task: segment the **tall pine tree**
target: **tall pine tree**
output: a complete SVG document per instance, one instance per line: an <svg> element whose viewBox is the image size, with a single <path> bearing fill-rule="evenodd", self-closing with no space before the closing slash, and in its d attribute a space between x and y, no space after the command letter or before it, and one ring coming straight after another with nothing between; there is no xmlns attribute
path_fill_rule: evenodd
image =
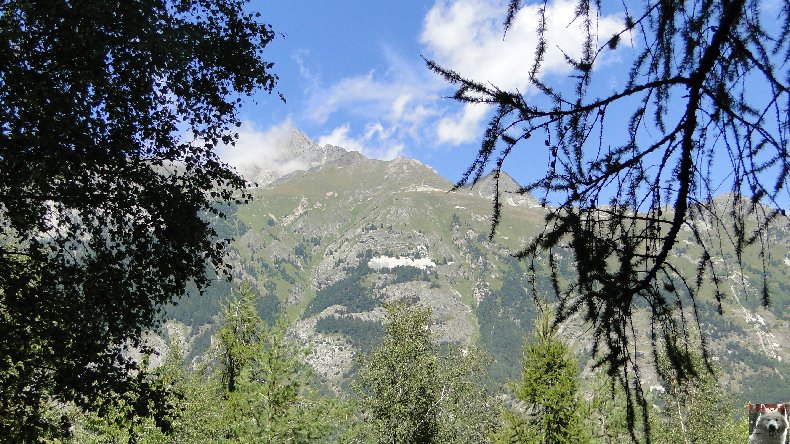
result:
<svg viewBox="0 0 790 444"><path fill-rule="evenodd" d="M494 401L488 396L481 359L475 350L467 349L463 351L452 348L444 352L432 340L430 329L430 310L402 305L388 305L384 341L364 362L355 385L363 420L359 438L364 442L379 443L426 444L485 443L494 425Z"/></svg>
<svg viewBox="0 0 790 444"><path fill-rule="evenodd" d="M590 437L582 418L582 401L580 396L578 380L579 372L578 365L568 346L556 336L556 329L548 316L544 315L536 321L535 336L525 341L522 377L514 386L514 394L521 405L512 409L505 410L503 414L504 427L496 433L494 441L498 443L560 444L590 442Z"/></svg>

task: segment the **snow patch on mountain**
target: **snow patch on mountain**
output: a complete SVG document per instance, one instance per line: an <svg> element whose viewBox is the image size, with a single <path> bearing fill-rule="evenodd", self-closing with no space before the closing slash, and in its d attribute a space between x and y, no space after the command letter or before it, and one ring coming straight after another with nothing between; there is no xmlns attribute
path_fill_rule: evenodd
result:
<svg viewBox="0 0 790 444"><path fill-rule="evenodd" d="M437 265L429 258L420 258L416 259L408 258L381 256L370 258L368 265L371 269L379 270L383 268L392 269L401 266L408 266L418 268L422 270L435 267Z"/></svg>

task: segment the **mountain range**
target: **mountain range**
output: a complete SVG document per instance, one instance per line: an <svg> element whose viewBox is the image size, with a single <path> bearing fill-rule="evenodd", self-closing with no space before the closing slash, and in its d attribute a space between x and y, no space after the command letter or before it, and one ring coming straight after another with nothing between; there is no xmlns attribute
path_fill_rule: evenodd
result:
<svg viewBox="0 0 790 444"><path fill-rule="evenodd" d="M473 186L450 191L454 184L417 160L401 158L389 161L368 159L360 153L329 145L320 146L295 130L271 168L261 165L241 171L254 183L252 203L230 209L230 218L215 225L219 234L235 238L228 253L234 282L220 280L202 295L193 293L168 309L163 330L151 336L163 351L176 336L185 343L189 360L199 360L213 339L219 309L234 284L248 280L259 293L258 309L270 321L283 312L292 324L290 333L310 347L308 361L328 388L341 393L357 368L356 357L374 347L382 334L383 304L396 301L421 304L432 309L434 334L443 342L477 346L493 358L489 373L496 385L518 377L524 336L530 332L538 311L535 299L552 304L548 279L537 279L534 286L528 281L527 264L512 257L544 226L546 211L533 196L516 193L520 187L508 174L499 176L504 208L496 235L489 241L494 179L488 175ZM773 257L766 258L773 299L770 309L760 308L758 290L763 260L756 251L746 250L743 268L733 266L727 251L719 263L730 293L725 295L723 316L711 304L701 301L699 312L714 360L723 371L725 386L739 394L739 400L774 402L790 400L790 390L784 378L790 377L790 367L784 358L788 351L790 316L790 232L787 227L771 226L768 231ZM584 335L588 328L577 320L562 326L561 334L576 351L589 379L591 373L590 338ZM672 260L682 268L694 271L697 250L687 231ZM563 271L574 265L569 251L556 251L555 259ZM637 327L648 331L647 311L636 311ZM639 354L648 360L650 341L637 344ZM647 372L645 385L660 390L657 380ZM538 269L546 258L536 258Z"/></svg>

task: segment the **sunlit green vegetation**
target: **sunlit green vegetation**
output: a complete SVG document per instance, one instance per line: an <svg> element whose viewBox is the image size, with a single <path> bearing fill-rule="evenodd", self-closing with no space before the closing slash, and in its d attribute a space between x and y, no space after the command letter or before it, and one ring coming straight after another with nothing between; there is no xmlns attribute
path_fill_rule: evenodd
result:
<svg viewBox="0 0 790 444"><path fill-rule="evenodd" d="M582 381L574 351L558 337L547 314L532 319L535 333L526 338L516 377L504 387L492 384L485 369L492 363L485 353L474 348L439 345L431 331L431 311L414 305L387 305L384 325L366 321L347 324L327 320L320 329L356 336L368 335L376 338L363 346L358 371L347 394L332 394L314 376L304 359L309 351L289 336L284 316L268 324L259 314L257 293L246 283L223 299L213 342L199 364L189 365L182 352L183 338L172 336L164 364L141 375L144 382L168 389L169 413L161 423L138 412L145 399L131 397L121 403L111 403L91 414L69 405L45 405L45 416L68 426L69 434L49 437L52 443L315 443L584 443L645 442L644 422L637 412L630 413L636 426L629 432L629 414L622 389L601 373L590 381ZM665 392L652 397L647 428L653 443L676 443L683 433L693 437L693 442L728 443L743 442L747 432L745 419L732 409L732 400L718 385L715 373L708 373L698 360L697 376L679 376L666 364L662 382Z"/></svg>

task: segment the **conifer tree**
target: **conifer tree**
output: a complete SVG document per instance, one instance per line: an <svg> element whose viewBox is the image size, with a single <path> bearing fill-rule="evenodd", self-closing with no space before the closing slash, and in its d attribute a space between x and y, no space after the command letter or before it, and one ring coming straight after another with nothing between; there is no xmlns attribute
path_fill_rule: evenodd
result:
<svg viewBox="0 0 790 444"><path fill-rule="evenodd" d="M398 304L386 306L387 313L383 343L365 359L354 384L363 423L358 437L364 442L413 444L420 443L488 443L488 433L493 429L495 404L486 391L482 362L476 351L467 349L465 353L451 348L445 353L441 353L438 346L432 342L430 327L430 310Z"/></svg>
<svg viewBox="0 0 790 444"><path fill-rule="evenodd" d="M522 66L530 82L527 90L506 90L484 78L471 78L428 60L428 66L457 88L453 98L461 103L492 107L493 112L478 152L455 187L479 180L491 168L497 182L491 236L500 220L501 200L497 180L512 152L527 150L532 157L546 157L546 168L531 176L521 192L535 193L547 210L544 229L518 254L523 258L548 258L557 305L557 323L579 314L592 325L593 353L625 387L629 405L635 398L646 412L634 342L633 310L638 306L650 307L652 344L693 340L692 329L700 331L695 343L673 349L670 361L680 371L691 361L690 350L707 359L706 338L696 314L698 300L714 304L722 313L729 267L741 267L746 249L753 246L763 265L753 275L763 306L770 305L770 230L789 221L786 212L790 166L790 64L790 3L753 0L703 0L694 2L651 0L613 4L597 1L577 0L573 18L561 26L580 26L585 36L576 48L562 48L569 74L544 76L544 62L557 43L549 38L549 1L537 2L537 44ZM598 34L603 4L609 10L616 7L624 18L621 27L611 35ZM598 73L605 60L621 62L623 76L614 88ZM503 10L505 36L525 8L522 0L509 0L507 11ZM575 262L574 273L559 280L554 254L570 254ZM690 267L677 259L686 239L695 246L687 251L697 266ZM734 259L723 265L716 260L730 251ZM634 409L629 407L629 425L635 422ZM693 317L673 315L686 309Z"/></svg>
<svg viewBox="0 0 790 444"><path fill-rule="evenodd" d="M512 409L503 412L504 427L495 434L495 443L553 444L568 443L585 443L590 441L590 436L582 417L583 401L580 396L578 378L579 374L578 365L569 348L556 335L556 329L547 315L537 318L534 336L525 342L523 360L523 368L521 380L514 384L514 392L516 399L522 403L523 411Z"/></svg>

